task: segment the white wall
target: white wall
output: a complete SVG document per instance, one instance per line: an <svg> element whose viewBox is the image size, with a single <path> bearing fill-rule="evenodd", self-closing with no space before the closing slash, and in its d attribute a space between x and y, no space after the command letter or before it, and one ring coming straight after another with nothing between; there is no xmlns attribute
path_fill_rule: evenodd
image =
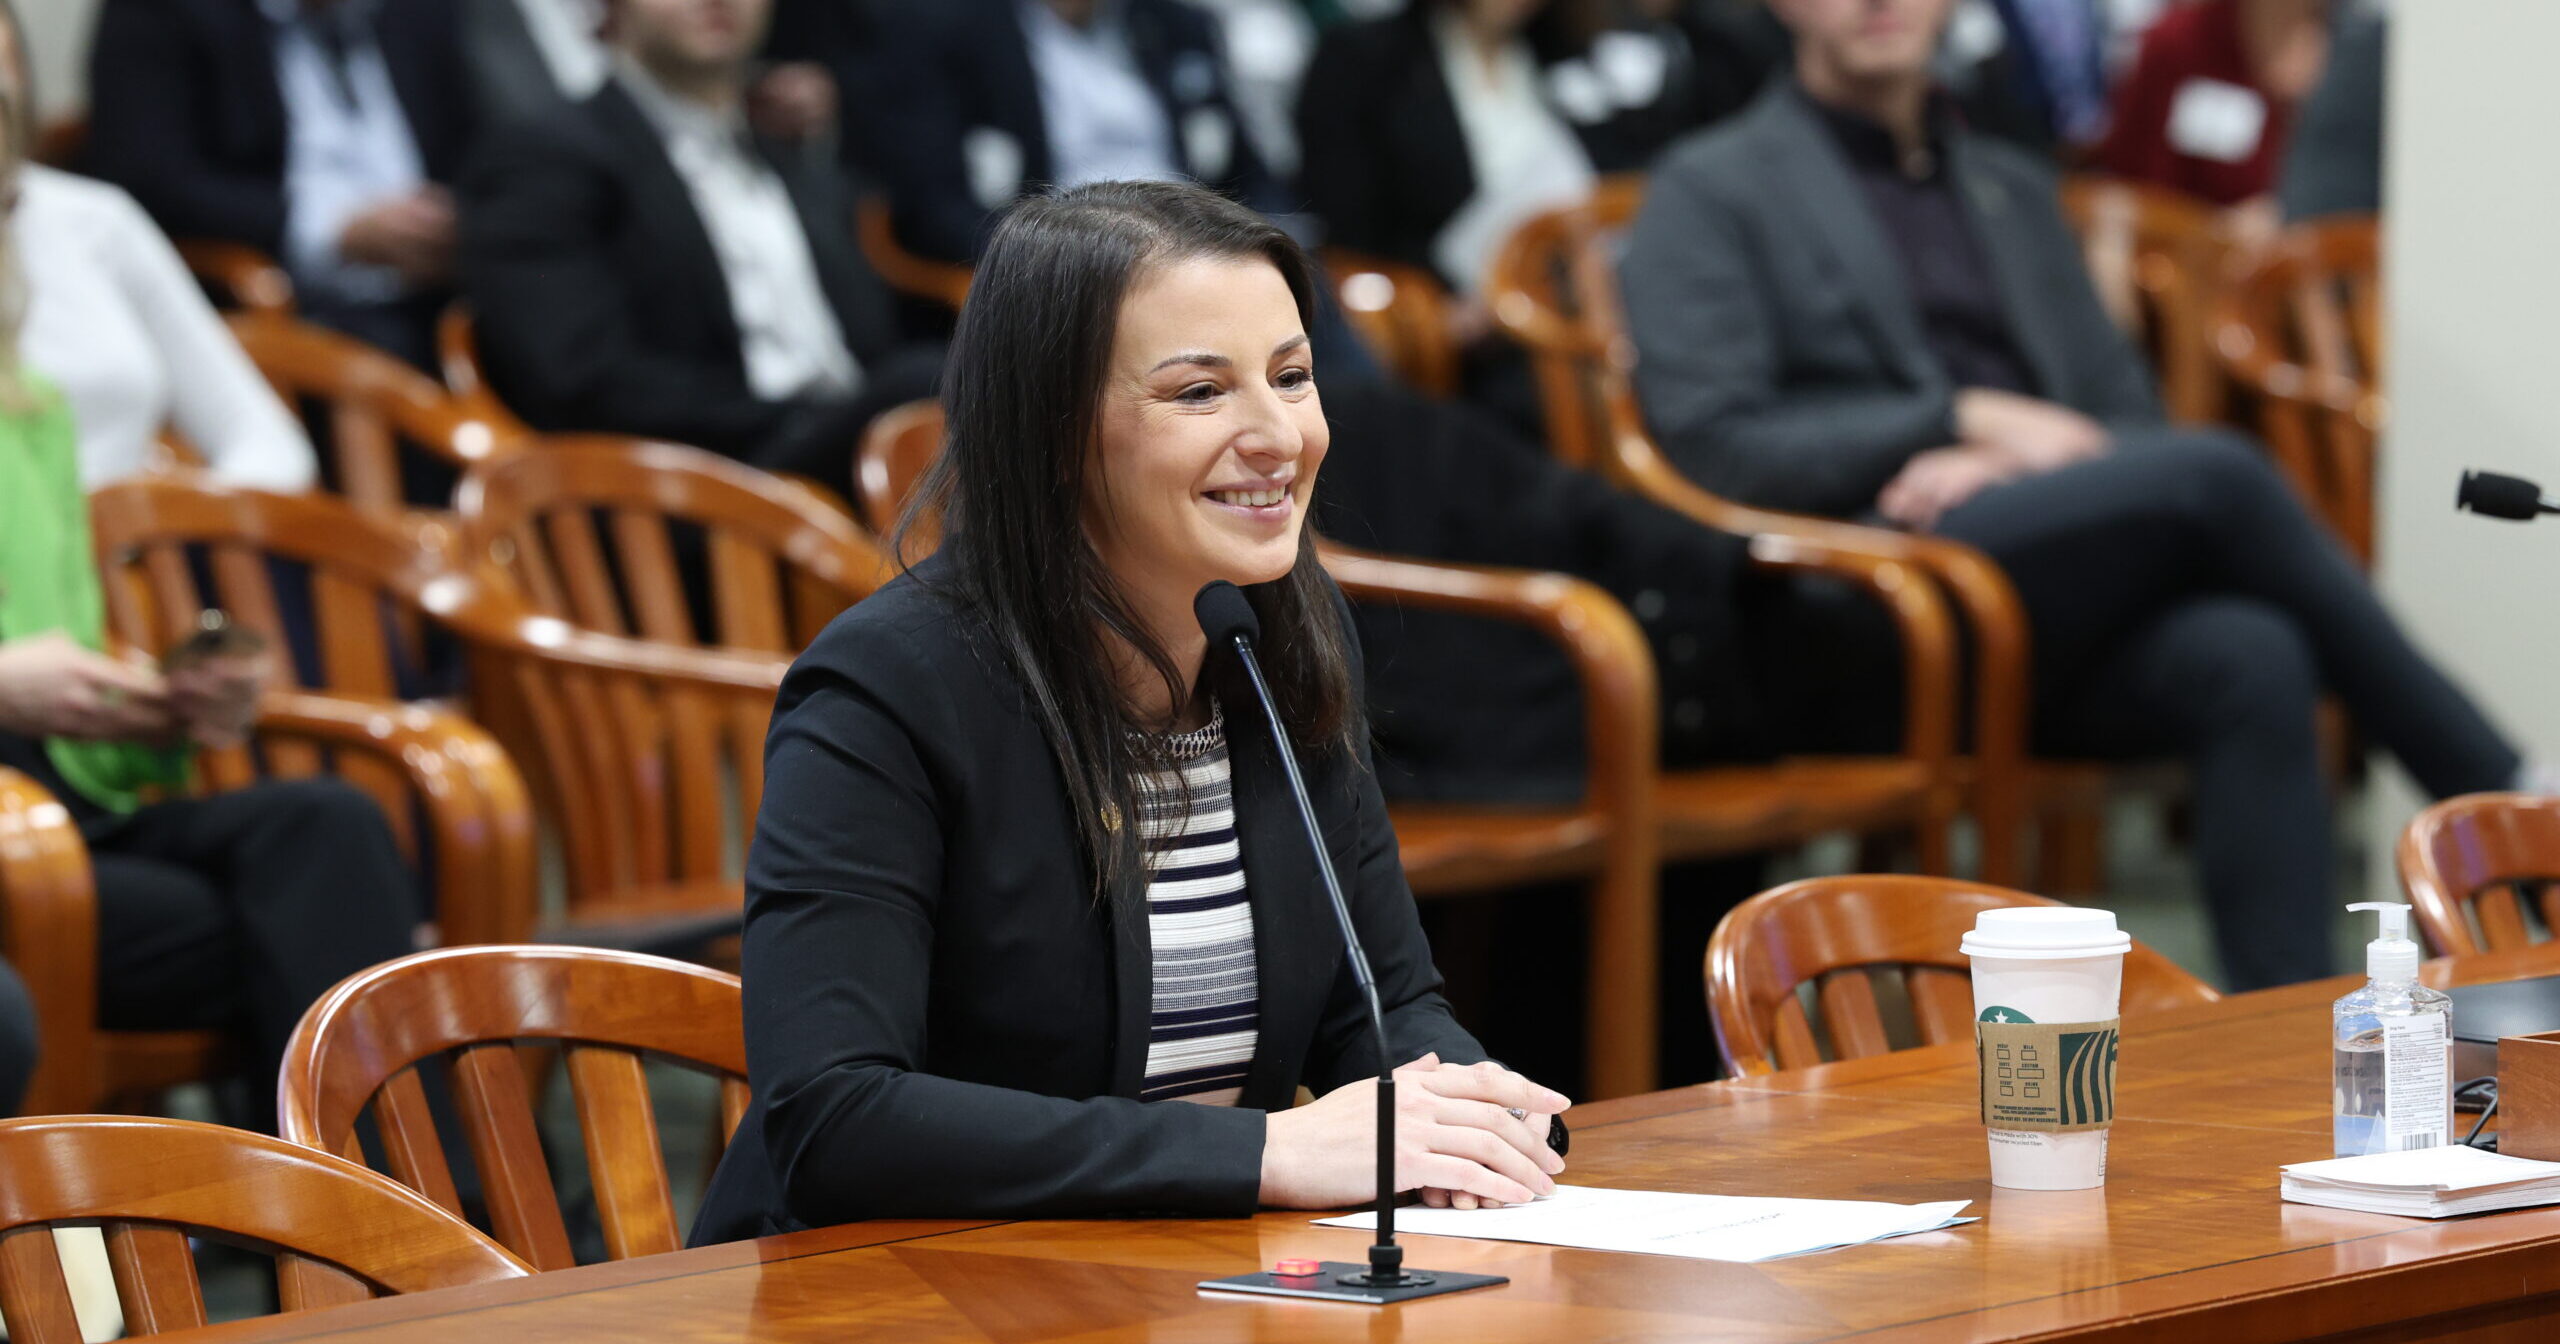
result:
<svg viewBox="0 0 2560 1344"><path fill-rule="evenodd" d="M99 0L14 0L14 5L28 31L40 99L39 117L48 120L71 115L86 107L85 78L87 44Z"/></svg>
<svg viewBox="0 0 2560 1344"><path fill-rule="evenodd" d="M2471 465L2527 476L2560 491L2560 202L2560 156L2548 151L2549 132L2560 125L2560 83L2551 61L2560 48L2560 4L2550 0L2406 0L2393 6L2388 138L2386 273L2392 419L2380 476L2380 583L2419 637L2532 753L2560 759L2560 571L2560 518L2524 526L2455 513L2451 506L2460 469ZM2413 792L2377 791L2372 819L2377 886L2388 881L2390 844L2416 804Z"/></svg>

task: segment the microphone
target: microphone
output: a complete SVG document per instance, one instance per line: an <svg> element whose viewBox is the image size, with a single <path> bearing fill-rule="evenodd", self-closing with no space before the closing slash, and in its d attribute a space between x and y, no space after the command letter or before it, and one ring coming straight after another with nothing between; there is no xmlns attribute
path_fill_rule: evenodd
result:
<svg viewBox="0 0 2560 1344"><path fill-rule="evenodd" d="M1260 621L1239 587L1222 580L1205 585L1195 597L1195 615L1212 651L1231 650L1240 662L1261 707L1345 946L1345 955L1365 1003L1378 1058L1376 1149L1376 1241L1370 1248L1367 1268L1348 1262L1282 1261L1275 1271L1204 1281L1199 1288L1351 1301L1377 1305L1509 1282L1503 1276L1405 1270L1400 1246L1395 1242L1394 1118L1396 1109L1392 1059L1372 967L1360 942L1287 733L1254 652Z"/></svg>
<svg viewBox="0 0 2560 1344"><path fill-rule="evenodd" d="M2540 514L2560 512L2560 506L2548 501L2535 483L2522 478L2481 471L2464 471L2460 479L2457 495L2457 509L2511 521L2530 521Z"/></svg>

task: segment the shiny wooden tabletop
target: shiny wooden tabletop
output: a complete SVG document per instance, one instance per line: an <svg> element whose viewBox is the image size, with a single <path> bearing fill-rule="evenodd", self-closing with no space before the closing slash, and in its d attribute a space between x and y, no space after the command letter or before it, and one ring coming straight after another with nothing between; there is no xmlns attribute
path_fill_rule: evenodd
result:
<svg viewBox="0 0 2560 1344"><path fill-rule="evenodd" d="M208 1329L191 1340L866 1340L930 1342L1328 1340L1460 1341L2174 1340L2195 1344L2316 1338L2546 1340L2560 1315L2560 1207L2431 1223L2284 1204L2275 1193L2279 1164L2328 1156L2327 1002L2356 983L2345 979L2255 994L2126 1023L2109 1185L2099 1192L2033 1193L1990 1189L1968 1048L1944 1047L1580 1107L1567 1182L1700 1192L1913 1201L1972 1199L1978 1224L1797 1259L1741 1265L1442 1238L1411 1238L1410 1264L1509 1275L1509 1286L1382 1309L1201 1295L1194 1283L1299 1256L1360 1260L1366 1234L1310 1227L1306 1213L1219 1222L869 1223ZM2439 985L2560 973L2560 948L2430 966Z"/></svg>

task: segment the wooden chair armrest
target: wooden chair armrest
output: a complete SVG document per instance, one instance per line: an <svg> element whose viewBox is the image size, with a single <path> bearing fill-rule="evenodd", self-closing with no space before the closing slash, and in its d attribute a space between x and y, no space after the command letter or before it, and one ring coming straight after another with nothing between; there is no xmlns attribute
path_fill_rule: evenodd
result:
<svg viewBox="0 0 2560 1344"><path fill-rule="evenodd" d="M2023 880L2022 828L2024 824L2027 721L2030 702L2029 634L2023 609L2005 573L1983 553L1956 541L1750 507L1717 497L1697 486L1667 460L1636 420L1631 396L1611 398L1616 472L1636 491L1709 527L1753 538L1753 556L1765 563L1832 562L1877 594L1897 618L1912 666L1906 750L1933 754L1941 725L1951 752L1954 741L1957 667L1952 631L1939 641L1926 608L1936 604L1938 621L1946 619L1945 604L1923 603L1889 560L1916 567L1940 587L1963 619L1970 642L1973 689L1974 810L1982 835L1981 869L1983 881L2012 886ZM1937 709L1921 712L1922 695L1932 695ZM1933 655L1942 674L1923 667Z"/></svg>
<svg viewBox="0 0 2560 1344"><path fill-rule="evenodd" d="M1600 857L1592 888L1587 972L1594 987L1585 1058L1593 1093L1603 1097L1636 1093L1657 1086L1658 882L1660 839L1654 792L1659 773L1658 691L1651 652L1634 618L1599 586L1566 575L1395 559L1326 545L1325 565L1350 596L1521 623L1551 638L1565 650L1582 683L1586 716L1586 807L1601 820Z"/></svg>
<svg viewBox="0 0 2560 1344"><path fill-rule="evenodd" d="M1617 815L1650 814L1651 781L1658 758L1658 692L1652 655L1638 624L1614 598L1595 584L1563 574L1394 558L1327 543L1320 549L1327 569L1350 598L1455 612L1528 626L1552 640L1567 653L1584 688L1589 761L1588 798L1592 806L1612 809Z"/></svg>
<svg viewBox="0 0 2560 1344"><path fill-rule="evenodd" d="M37 1015L39 1059L24 1104L29 1115L90 1109L98 1090L91 1042L97 1025L97 920L93 879L85 844L66 807L26 775L0 767L0 951L24 981Z"/></svg>
<svg viewBox="0 0 2560 1344"><path fill-rule="evenodd" d="M422 706L296 691L271 693L262 701L257 731L262 740L284 739L373 756L402 771L422 804L436 858L439 924L443 943L523 941L531 935L538 913L532 811L526 786L506 753L484 729L461 716Z"/></svg>
<svg viewBox="0 0 2560 1344"><path fill-rule="evenodd" d="M186 239L175 243L181 258L192 273L226 291L242 313L266 316L291 316L296 310L296 294L285 268L259 250L243 244L205 239Z"/></svg>
<svg viewBox="0 0 2560 1344"><path fill-rule="evenodd" d="M909 251L896 237L892 212L886 200L873 196L862 199L856 207L856 231L858 244L875 271L891 287L909 295L942 304L957 312L964 303L974 275L970 266L930 259Z"/></svg>

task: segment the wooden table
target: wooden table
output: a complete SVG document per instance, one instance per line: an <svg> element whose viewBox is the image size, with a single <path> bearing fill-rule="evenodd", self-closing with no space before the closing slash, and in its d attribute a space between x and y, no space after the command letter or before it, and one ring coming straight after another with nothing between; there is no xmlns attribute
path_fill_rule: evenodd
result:
<svg viewBox="0 0 2560 1344"><path fill-rule="evenodd" d="M2327 1002L2356 983L2342 978L2131 1021L2124 1035L2110 1184L2100 1192L2024 1193L1989 1188L1969 1048L1939 1048L1598 1104L1579 1110L1569 1182L1689 1191L1915 1201L1973 1199L1978 1224L1798 1259L1740 1265L1428 1237L1411 1240L1412 1264L1510 1275L1510 1286L1386 1309L1198 1295L1195 1281L1265 1266L1283 1255L1361 1260L1365 1233L1312 1228L1305 1213L1220 1222L869 1223L543 1275L529 1280L212 1327L196 1341L800 1340L933 1342L1326 1340L1459 1342L1692 1340L1817 1341L2169 1340L2197 1344L2307 1339L2547 1341L2560 1318L2560 1207L2432 1223L2284 1204L2276 1196L2278 1165L2329 1155ZM2439 985L2560 972L2559 948L2430 966Z"/></svg>

